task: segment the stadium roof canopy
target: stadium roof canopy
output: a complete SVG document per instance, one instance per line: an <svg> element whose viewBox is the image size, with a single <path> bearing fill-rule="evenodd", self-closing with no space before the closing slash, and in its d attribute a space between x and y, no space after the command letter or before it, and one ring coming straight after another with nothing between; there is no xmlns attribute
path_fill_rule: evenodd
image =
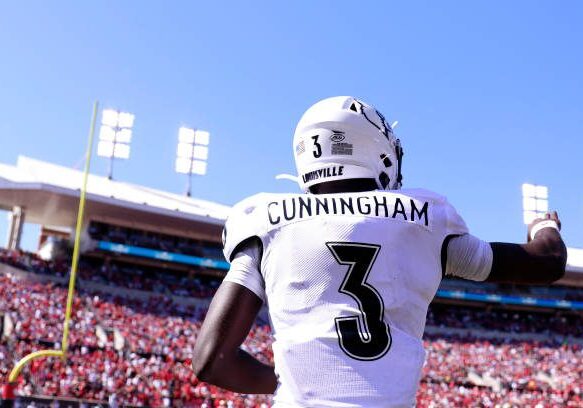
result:
<svg viewBox="0 0 583 408"><path fill-rule="evenodd" d="M86 219L94 219L125 226L196 238L218 239L230 207L223 205L120 181L112 180L102 176L90 175L87 190ZM75 227L78 205L83 173L77 170L25 157L19 155L16 166L0 164L0 208L10 210L16 206L22 206L25 212L26 221L47 226Z"/></svg>
<svg viewBox="0 0 583 408"><path fill-rule="evenodd" d="M568 254L566 272L565 277L558 283L569 284L573 284L579 286L583 286L583 249L573 248L567 248Z"/></svg>

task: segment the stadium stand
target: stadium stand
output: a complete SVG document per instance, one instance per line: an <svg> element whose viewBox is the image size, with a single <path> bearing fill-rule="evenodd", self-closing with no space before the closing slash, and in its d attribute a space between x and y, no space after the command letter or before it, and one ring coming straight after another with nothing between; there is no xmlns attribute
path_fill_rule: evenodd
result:
<svg viewBox="0 0 583 408"><path fill-rule="evenodd" d="M17 389L18 394L106 401L114 393L119 403L138 406L256 406L269 405L270 397L237 395L197 381L190 368L191 354L206 308L189 305L153 292L142 298L132 297L129 289L121 289L127 296L117 296L95 290L90 281L80 290L76 299L70 354L66 364L57 359L37 360L22 376ZM577 315L546 314L534 311L497 311L440 304L432 306L428 318L428 333L424 342L429 354L418 397L418 406L465 406L468 401L480 401L485 405L499 404L580 406L583 401L583 366L581 359L581 344L565 341L570 338L581 338L582 318ZM0 309L15 323L12 335L3 339L1 345L0 381L4 381L13 363L28 352L60 342L66 292L65 287L52 277L11 270L0 275ZM257 324L244 344L246 349L267 362L272 360L270 326ZM115 335L103 336L96 327L123 338L123 347L116 346ZM522 334L522 338L511 338L512 333ZM463 333L455 332L459 327L469 331Z"/></svg>
<svg viewBox="0 0 583 408"><path fill-rule="evenodd" d="M227 267L220 250L220 232L228 207L91 176L83 255L81 259L70 332L70 347L66 362L54 358L35 360L20 375L16 388L17 400L22 406L96 406L100 405L210 407L270 407L270 396L239 395L198 381L190 367L194 344L209 303ZM424 343L428 354L417 398L418 407L488 406L583 407L583 316L577 302L583 301L583 263L571 262L567 281L547 288L497 285L481 286L459 280L445 280L428 314ZM70 260L65 256L43 257L12 248L0 250L0 383L5 384L14 363L32 351L60 346ZM59 239L74 225L80 175L77 171L21 157L17 166L0 165L0 207L22 209L15 211L31 221L60 228ZM272 362L272 336L264 310L244 343L245 349L265 362ZM582 254L571 248L572 260Z"/></svg>

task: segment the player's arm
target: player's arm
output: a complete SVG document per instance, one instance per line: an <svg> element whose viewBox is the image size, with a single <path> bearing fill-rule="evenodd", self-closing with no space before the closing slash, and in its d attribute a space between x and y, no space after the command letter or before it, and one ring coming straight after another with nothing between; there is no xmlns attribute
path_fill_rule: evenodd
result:
<svg viewBox="0 0 583 408"><path fill-rule="evenodd" d="M277 383L274 367L262 363L240 348L248 333L262 305L262 300L256 293L244 286L226 279L239 280L235 276L247 276L255 271L250 271L250 260L255 256L249 256L243 249L240 254L234 257L229 273L212 300L210 307L197 339L195 346L193 361L193 367L196 374L199 379L236 392L255 394L269 394L275 391Z"/></svg>
<svg viewBox="0 0 583 408"><path fill-rule="evenodd" d="M536 219L529 227L529 236L534 238L525 244L503 243L488 243L468 234L448 237L444 243L444 248L442 252L442 263L445 275L454 276L469 280L511 283L534 284L544 284L558 280L564 275L567 255L566 248L559 233L560 222L556 213L546 215L546 219Z"/></svg>
<svg viewBox="0 0 583 408"><path fill-rule="evenodd" d="M567 250L559 232L561 226L557 213L553 212L546 215L544 219L538 219L529 225L528 233L529 241L525 244L515 244L494 242L490 244L493 252L492 268L487 281L494 282L535 284L550 283L564 277L567 258Z"/></svg>

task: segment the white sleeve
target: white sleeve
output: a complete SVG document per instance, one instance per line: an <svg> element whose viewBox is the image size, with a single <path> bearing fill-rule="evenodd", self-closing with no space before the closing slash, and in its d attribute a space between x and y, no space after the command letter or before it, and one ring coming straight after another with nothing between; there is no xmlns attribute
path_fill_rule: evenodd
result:
<svg viewBox="0 0 583 408"><path fill-rule="evenodd" d="M244 200L238 203L232 208L226 221L223 231L223 250L226 261L231 262L238 251L239 245L241 245L250 238L256 237L262 240L266 236L267 230L267 223L266 202L269 195L264 193L259 193Z"/></svg>
<svg viewBox="0 0 583 408"><path fill-rule="evenodd" d="M247 245L237 253L231 263L230 268L223 281L227 281L239 284L254 292L265 304L266 299L265 290L265 284L262 276L260 272L260 249L258 245L255 244L251 245Z"/></svg>
<svg viewBox="0 0 583 408"><path fill-rule="evenodd" d="M483 281L487 279L491 270L493 258L493 253L490 244L475 237L469 234L464 234L450 239L448 244L447 251L446 276L454 276L470 280L479 281Z"/></svg>

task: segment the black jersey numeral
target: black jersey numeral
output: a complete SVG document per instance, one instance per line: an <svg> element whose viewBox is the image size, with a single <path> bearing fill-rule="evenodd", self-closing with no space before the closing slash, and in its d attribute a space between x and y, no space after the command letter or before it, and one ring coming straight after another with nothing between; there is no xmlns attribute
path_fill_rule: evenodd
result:
<svg viewBox="0 0 583 408"><path fill-rule="evenodd" d="M326 244L339 264L349 266L338 292L351 296L358 304L361 314L347 317L335 317L335 323L341 349L349 356L355 359L367 361L375 360L385 355L391 347L392 340L389 326L384 320L384 303L378 291L366 281L381 247L377 245L356 243L338 242L330 242Z"/></svg>
<svg viewBox="0 0 583 408"><path fill-rule="evenodd" d="M316 159L317 158L321 157L322 153L322 149L320 144L318 141L319 135L314 135L316 136L312 136L314 143L315 150L313 151L313 155Z"/></svg>

